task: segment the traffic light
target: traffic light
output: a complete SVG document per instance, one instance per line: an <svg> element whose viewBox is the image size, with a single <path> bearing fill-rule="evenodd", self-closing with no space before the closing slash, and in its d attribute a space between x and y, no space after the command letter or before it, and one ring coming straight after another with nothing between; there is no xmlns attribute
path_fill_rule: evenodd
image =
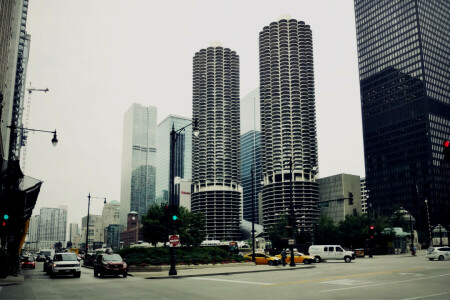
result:
<svg viewBox="0 0 450 300"><path fill-rule="evenodd" d="M178 211L178 206L174 206L173 209L172 214L172 218L174 222L178 220L179 220Z"/></svg>
<svg viewBox="0 0 450 300"><path fill-rule="evenodd" d="M369 235L370 239L374 239L374 227L375 226L371 225L369 227Z"/></svg>
<svg viewBox="0 0 450 300"><path fill-rule="evenodd" d="M446 163L450 163L450 141L448 140L444 140L443 143L443 148L444 160Z"/></svg>

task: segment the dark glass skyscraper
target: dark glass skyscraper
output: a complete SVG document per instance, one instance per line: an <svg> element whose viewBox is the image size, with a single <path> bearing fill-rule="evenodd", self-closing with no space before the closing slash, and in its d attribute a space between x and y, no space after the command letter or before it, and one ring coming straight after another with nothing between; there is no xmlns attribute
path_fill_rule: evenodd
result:
<svg viewBox="0 0 450 300"><path fill-rule="evenodd" d="M254 203L254 219L255 223L259 223L259 206L258 195L261 189L261 158L260 147L261 149L260 138L261 135L259 131L251 130L241 136L241 179L243 191L243 219L252 222L252 200ZM251 173L253 167L253 182ZM253 184L253 198L252 195L252 182Z"/></svg>
<svg viewBox="0 0 450 300"><path fill-rule="evenodd" d="M399 205L410 211L418 223L419 230L427 233L427 221L425 201L427 199L430 212L431 226L438 223L449 224L450 206L450 164L444 164L442 150L442 140L450 138L449 53L449 36L450 2L445 0L419 0L385 1L354 0L355 10L359 65L367 190L369 191L369 202L375 211L385 213Z"/></svg>

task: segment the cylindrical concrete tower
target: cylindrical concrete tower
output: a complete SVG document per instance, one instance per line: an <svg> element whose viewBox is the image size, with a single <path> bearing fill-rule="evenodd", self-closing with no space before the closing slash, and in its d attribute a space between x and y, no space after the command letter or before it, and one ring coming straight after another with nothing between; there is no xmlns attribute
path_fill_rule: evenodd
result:
<svg viewBox="0 0 450 300"><path fill-rule="evenodd" d="M239 222L240 224L241 199L242 189L240 185L240 127L239 58L235 51L216 45L201 50L195 54L193 61L193 119L198 119L200 135L192 141L192 165L193 191L191 202L193 212L201 212L205 215L207 239L228 240L240 239Z"/></svg>
<svg viewBox="0 0 450 300"><path fill-rule="evenodd" d="M264 185L262 193L262 211L265 231L276 223L281 216L290 217L290 187L291 177L290 163L292 159L292 190L296 224L298 229L310 231L318 216L317 204L319 196L318 185L316 181L318 170L318 163L316 129L313 60L312 35L310 28L303 22L285 16L281 19L263 28L259 36L260 62L260 97L261 119L261 141L262 163Z"/></svg>

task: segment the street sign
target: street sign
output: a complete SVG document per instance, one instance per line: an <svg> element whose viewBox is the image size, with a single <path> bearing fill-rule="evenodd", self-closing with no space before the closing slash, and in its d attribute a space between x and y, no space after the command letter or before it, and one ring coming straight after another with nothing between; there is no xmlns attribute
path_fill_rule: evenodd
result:
<svg viewBox="0 0 450 300"><path fill-rule="evenodd" d="M179 247L181 246L180 243L179 235L169 235L169 239L170 247Z"/></svg>
<svg viewBox="0 0 450 300"><path fill-rule="evenodd" d="M329 207L329 203L327 202L319 202L318 205L319 208L328 207Z"/></svg>

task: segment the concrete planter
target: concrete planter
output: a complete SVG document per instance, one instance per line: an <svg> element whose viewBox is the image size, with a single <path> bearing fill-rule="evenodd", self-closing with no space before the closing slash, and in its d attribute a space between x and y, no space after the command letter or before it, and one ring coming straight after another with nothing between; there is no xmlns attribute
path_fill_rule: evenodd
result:
<svg viewBox="0 0 450 300"><path fill-rule="evenodd" d="M188 269L195 269L214 268L233 267L252 266L256 265L252 262L241 262L241 263L207 264L200 264L196 265L194 264L188 265L180 264L176 265L177 270ZM150 266L138 266L130 265L128 272L158 272L167 271L170 269L170 265Z"/></svg>

